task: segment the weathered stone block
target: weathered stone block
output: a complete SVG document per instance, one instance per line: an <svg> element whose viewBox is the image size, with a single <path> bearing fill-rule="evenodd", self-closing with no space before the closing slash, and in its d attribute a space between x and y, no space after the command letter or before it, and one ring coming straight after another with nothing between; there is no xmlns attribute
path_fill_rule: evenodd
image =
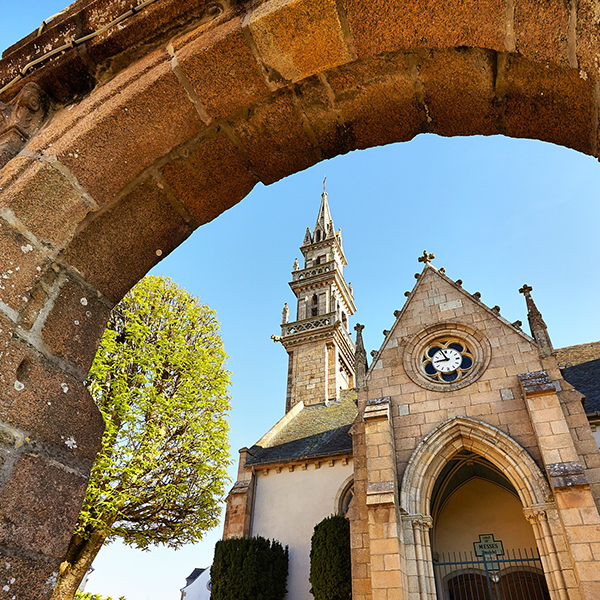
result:
<svg viewBox="0 0 600 600"><path fill-rule="evenodd" d="M424 0L419 2L399 0L375 0L371 2L363 2L359 0L344 0L353 39L359 58L397 49L425 46L432 48L439 48L465 46L504 50L506 33L506 10L505 3L499 0L448 0L444 2L437 0Z"/></svg>
<svg viewBox="0 0 600 600"><path fill-rule="evenodd" d="M252 12L248 25L263 60L269 71L273 71L285 80L293 82L349 61L352 57L344 38L344 33L337 9L335 0L271 0L260 5Z"/></svg>
<svg viewBox="0 0 600 600"><path fill-rule="evenodd" d="M53 353L75 364L85 373L89 370L97 349L98 344L104 330L110 310L106 305L99 300L96 293L83 288L76 281L66 280L44 323L43 336L45 342Z"/></svg>
<svg viewBox="0 0 600 600"><path fill-rule="evenodd" d="M537 62L549 61L564 67L569 67L569 3L557 2L548 3L543 0L518 0L514 5L514 30L516 42L516 51L526 57Z"/></svg>
<svg viewBox="0 0 600 600"><path fill-rule="evenodd" d="M241 25L242 17L233 19L210 31L205 32L200 36L195 32L174 42L174 47L179 65L191 83L195 91L210 115L214 117L225 117L241 107L249 105L268 94L269 90L260 67L247 43Z"/></svg>
<svg viewBox="0 0 600 600"><path fill-rule="evenodd" d="M246 162L238 150L224 133L221 133L202 141L188 153L166 164L161 171L164 178L174 192L177 198L184 206L198 225L208 222L238 202L247 195L258 181L257 177L248 170Z"/></svg>
<svg viewBox="0 0 600 600"><path fill-rule="evenodd" d="M41 556L36 559L32 557L20 556L2 553L6 550L0 550L0 580L2 587L7 586L7 590L2 590L2 598L10 599L14 598L25 599L46 600L50 598L54 586L57 580L59 564L57 560L50 560Z"/></svg>
<svg viewBox="0 0 600 600"><path fill-rule="evenodd" d="M13 309L17 311L21 310L30 300L29 294L48 267L48 259L44 252L34 247L26 237L17 231L4 219L0 218L0 247L2 251L0 258L0 300Z"/></svg>
<svg viewBox="0 0 600 600"><path fill-rule="evenodd" d="M148 178L128 194L124 199L90 223L60 256L59 260L72 266L82 273L87 281L115 303L158 261L169 253L191 234L191 228L169 203L165 192L153 178Z"/></svg>
<svg viewBox="0 0 600 600"><path fill-rule="evenodd" d="M430 121L429 131L445 136L466 135L489 135L498 133L497 110L495 104L495 81L496 61L495 52L482 50L455 49L418 54L418 69ZM452 304L460 301L460 299L444 302L441 297L435 301L446 319L450 318L449 308L455 308Z"/></svg>
<svg viewBox="0 0 600 600"><path fill-rule="evenodd" d="M315 102L314 96L303 93L307 114L326 156L330 156L356 148L365 148L382 144L409 140L419 133L426 130L426 114L415 95L413 76L411 72L414 60L410 55L397 54L390 56L373 58L341 67L328 72L326 78L332 92L335 112L322 103ZM339 113L339 120L330 120Z"/></svg>
<svg viewBox="0 0 600 600"><path fill-rule="evenodd" d="M260 177L262 182L266 184L272 183L290 174L306 168L317 162L317 154L304 129L301 117L294 105L291 95L286 92L272 95L269 99L254 106L246 116L237 119L231 123L234 132L243 144L255 171Z"/></svg>
<svg viewBox="0 0 600 600"><path fill-rule="evenodd" d="M30 146L34 149L42 149L46 155L54 155L71 170L81 184L97 202L103 203L109 200L146 167L178 145L197 135L205 126L171 68L170 59L166 52L157 50L108 83L98 88L70 114L64 110L57 115L45 134L41 134ZM169 120L165 121L165 107L168 107Z"/></svg>
<svg viewBox="0 0 600 600"><path fill-rule="evenodd" d="M600 72L600 63L598 60L598 54L600 46L600 14L596 0L578 0L577 5L576 44L577 57L580 68L587 74L592 77L597 77Z"/></svg>
<svg viewBox="0 0 600 600"><path fill-rule="evenodd" d="M81 221L92 208L83 201L81 195L63 175L46 163L20 155L12 160L2 171L0 177L0 208L7 208L42 242L58 246L65 243Z"/></svg>
<svg viewBox="0 0 600 600"><path fill-rule="evenodd" d="M0 494L0 540L4 546L19 548L32 553L40 553L60 559L64 556L71 534L72 529L79 513L81 502L87 483L86 479L60 468L56 463L52 463L39 456L24 454L18 460L9 483L4 486Z"/></svg>
<svg viewBox="0 0 600 600"><path fill-rule="evenodd" d="M575 69L569 70L563 69L551 64L541 65L511 54L508 60L503 82L499 82L497 89L503 88L503 100L505 108L503 117L504 133L512 137L522 137L551 142L590 154L593 150L596 132L592 130L594 109L593 86L590 78L585 78Z"/></svg>
<svg viewBox="0 0 600 600"><path fill-rule="evenodd" d="M104 425L102 417L82 383L53 366L23 343L10 336L11 324L0 318L0 342L3 354L0 370L0 420L25 432L34 446L52 454L61 460L72 460L76 468L89 469L99 447Z"/></svg>

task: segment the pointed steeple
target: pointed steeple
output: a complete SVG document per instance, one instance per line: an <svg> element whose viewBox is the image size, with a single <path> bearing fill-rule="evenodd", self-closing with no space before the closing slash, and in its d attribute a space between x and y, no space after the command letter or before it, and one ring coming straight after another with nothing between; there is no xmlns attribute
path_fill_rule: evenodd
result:
<svg viewBox="0 0 600 600"><path fill-rule="evenodd" d="M366 374L368 370L368 360L362 336L362 330L364 329L364 325L357 323L354 328L356 332L355 353L355 364L356 386L359 390L364 389L366 382Z"/></svg>
<svg viewBox="0 0 600 600"><path fill-rule="evenodd" d="M316 223L313 232L313 237L312 235L313 242L318 242L332 236L334 230L332 218L330 212L327 196L327 192L324 190L322 194L322 198Z"/></svg>
<svg viewBox="0 0 600 600"><path fill-rule="evenodd" d="M553 354L554 350L548 332L547 327L531 295L532 287L525 284L519 291L525 296L528 312L528 319L532 335L538 344L541 357L547 357Z"/></svg>
<svg viewBox="0 0 600 600"><path fill-rule="evenodd" d="M326 192L324 188L314 231L307 229L301 250L304 260L302 267L296 260L293 268L290 286L297 300L295 320L282 319L281 334L276 340L282 343L289 355L288 388L286 411L299 402L309 405L339 399L341 390L354 387L355 377L355 347L350 335L349 320L356 310L352 292L344 277L343 271L347 263L341 243L341 233L334 230Z"/></svg>

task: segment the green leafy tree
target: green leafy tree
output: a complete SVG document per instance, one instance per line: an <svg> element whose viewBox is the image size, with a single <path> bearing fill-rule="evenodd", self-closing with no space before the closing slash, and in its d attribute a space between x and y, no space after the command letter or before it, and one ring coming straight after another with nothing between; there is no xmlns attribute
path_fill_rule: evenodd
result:
<svg viewBox="0 0 600 600"><path fill-rule="evenodd" d="M77 591L74 596L75 600L113 600L112 597L108 597L102 596L98 594L94 594L86 592ZM126 600L125 597L120 596L118 600Z"/></svg>
<svg viewBox="0 0 600 600"><path fill-rule="evenodd" d="M88 378L88 388L106 422L101 450L94 464L82 509L51 600L72 600L81 581L103 544L120 537L125 543L144 550L151 545L164 545L174 548L200 540L205 532L217 524L227 480L226 470L229 460L227 412L229 408L229 373L225 368L226 359L215 312L168 279L147 276L133 288L112 311Z"/></svg>
<svg viewBox="0 0 600 600"><path fill-rule="evenodd" d="M311 592L316 600L348 600L351 596L351 562L350 539L350 526L348 521L344 516L334 515L326 518L316 525L312 536L310 558L311 562L309 579L312 587Z"/></svg>
<svg viewBox="0 0 600 600"><path fill-rule="evenodd" d="M259 536L251 538L234 538L220 541L216 544L214 558L211 568L211 600L283 600L287 591L286 586L289 559L288 546L284 547L276 540L271 541Z"/></svg>

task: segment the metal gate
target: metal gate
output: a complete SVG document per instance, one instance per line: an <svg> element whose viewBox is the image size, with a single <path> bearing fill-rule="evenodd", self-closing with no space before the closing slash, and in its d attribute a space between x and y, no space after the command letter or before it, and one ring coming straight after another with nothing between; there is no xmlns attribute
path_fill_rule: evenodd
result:
<svg viewBox="0 0 600 600"><path fill-rule="evenodd" d="M452 557L442 554L439 560L434 562L437 596L438 600L551 600L544 576L540 558L536 550L512 550L500 556L484 554L480 556L472 554L454 553Z"/></svg>

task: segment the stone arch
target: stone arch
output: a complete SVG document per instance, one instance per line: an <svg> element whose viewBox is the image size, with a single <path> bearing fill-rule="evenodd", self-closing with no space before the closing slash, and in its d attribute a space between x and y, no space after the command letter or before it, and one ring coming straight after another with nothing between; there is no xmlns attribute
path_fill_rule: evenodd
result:
<svg viewBox="0 0 600 600"><path fill-rule="evenodd" d="M495 427L473 418L456 416L445 421L423 439L413 453L405 470L399 492L399 501L403 524L403 537L406 547L407 571L415 573L415 585L428 600L435 600L435 589L432 552L429 531L433 525L430 509L430 501L435 483L444 466L459 450L466 449L484 457L501 470L516 490L520 498L525 516L532 526L550 593L553 600L566 598L567 583L561 573L574 570L571 558L556 551L566 543L565 532L559 519L550 487L540 468L526 451L512 438Z"/></svg>
<svg viewBox="0 0 600 600"><path fill-rule="evenodd" d="M436 479L445 465L460 449L466 449L482 456L501 469L518 493L524 509L551 502L552 495L548 482L540 469L531 456L514 440L496 427L470 417L454 417L441 424L420 442L410 459L403 476L400 492L400 507L410 515L415 514L429 516L431 496Z"/></svg>
<svg viewBox="0 0 600 600"><path fill-rule="evenodd" d="M20 267L0 294L0 427L1 431L0 510L5 520L0 549L20 558L13 561L27 583L22 595L43 598L68 541L103 425L83 385L109 310L138 279L196 229L245 197L258 181L269 184L326 158L350 151L410 139L423 131L444 135L500 134L550 141L594 156L598 155L597 18L588 2L534 4L529 0L450 0L442 4L425 0L313 0L200 3L190 0L162 0L142 5L133 0L79 0L48 26L12 47L0 62L0 98L5 104L0 125L15 134L0 150L1 161L13 157L0 172L0 256ZM96 26L118 16L124 5L136 7L118 26L91 37ZM66 42L60 54L23 71L41 52ZM38 84L49 102L36 102L30 84Z"/></svg>

